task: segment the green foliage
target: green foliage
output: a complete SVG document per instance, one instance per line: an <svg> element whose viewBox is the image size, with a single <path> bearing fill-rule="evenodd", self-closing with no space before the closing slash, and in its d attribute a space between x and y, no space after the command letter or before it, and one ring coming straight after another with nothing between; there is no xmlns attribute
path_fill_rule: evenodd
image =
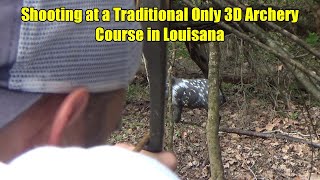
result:
<svg viewBox="0 0 320 180"><path fill-rule="evenodd" d="M182 135L180 131L181 130L177 130L173 133L175 133L175 137L181 137Z"/></svg>
<svg viewBox="0 0 320 180"><path fill-rule="evenodd" d="M140 85L134 84L130 84L127 90L127 101L132 102L138 100L144 100L148 99L149 93L148 88L145 87Z"/></svg>
<svg viewBox="0 0 320 180"><path fill-rule="evenodd" d="M177 50L176 52L176 56L178 59L181 58L185 59L190 58L188 51L185 46L184 42L176 42L176 46ZM170 57L172 49L172 42L169 42L168 45L169 54L168 52L169 57Z"/></svg>
<svg viewBox="0 0 320 180"><path fill-rule="evenodd" d="M316 33L312 32L313 33L309 33L308 37L306 38L306 42L311 45L315 45L320 42L320 38Z"/></svg>
<svg viewBox="0 0 320 180"><path fill-rule="evenodd" d="M117 135L113 137L116 143L117 142L118 142L122 140L123 139L122 135Z"/></svg>
<svg viewBox="0 0 320 180"><path fill-rule="evenodd" d="M300 114L300 112L291 112L293 113L289 113L289 118L293 120L297 120Z"/></svg>

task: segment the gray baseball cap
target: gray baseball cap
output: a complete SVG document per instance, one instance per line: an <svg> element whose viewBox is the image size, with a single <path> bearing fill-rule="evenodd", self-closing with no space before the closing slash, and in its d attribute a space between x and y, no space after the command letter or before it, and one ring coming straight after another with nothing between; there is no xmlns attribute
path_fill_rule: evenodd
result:
<svg viewBox="0 0 320 180"><path fill-rule="evenodd" d="M33 7L36 9L54 9L60 7L64 7L67 9L83 9L83 10L96 8L105 9L112 9L112 7L122 7L125 9L134 9L134 1L124 0L111 1L99 0L90 2L83 0L56 1L48 0L30 0L18 1L4 0L0 2L0 128L17 117L21 113L27 109L39 99L43 93L67 93L76 87L86 87L91 92L105 92L127 87L129 83L133 78L138 68L141 56L142 48L142 44L138 42L95 42L95 28L100 27L107 29L141 29L140 24L135 22L112 22L113 14L111 10L111 22L83 22L79 24L71 22L21 22L21 7Z"/></svg>

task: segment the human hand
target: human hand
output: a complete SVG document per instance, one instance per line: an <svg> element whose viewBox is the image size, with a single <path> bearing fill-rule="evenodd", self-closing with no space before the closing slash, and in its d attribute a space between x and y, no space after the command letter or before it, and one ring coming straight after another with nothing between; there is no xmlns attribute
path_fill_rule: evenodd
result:
<svg viewBox="0 0 320 180"><path fill-rule="evenodd" d="M165 151L157 153L153 153L148 151L143 150L139 152L141 153L152 158L157 160L172 170L175 170L177 167L177 160L174 154L170 152L165 152ZM114 146L116 146L127 149L133 151L135 147L133 145L124 143L119 143Z"/></svg>

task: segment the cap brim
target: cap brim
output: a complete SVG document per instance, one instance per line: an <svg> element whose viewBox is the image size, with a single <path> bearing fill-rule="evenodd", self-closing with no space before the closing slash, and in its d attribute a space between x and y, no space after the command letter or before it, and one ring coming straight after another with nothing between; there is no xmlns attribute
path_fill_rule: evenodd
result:
<svg viewBox="0 0 320 180"><path fill-rule="evenodd" d="M13 120L20 114L33 105L36 101L40 99L42 95L41 93L33 93L14 91L6 89L0 87L0 128L1 128Z"/></svg>

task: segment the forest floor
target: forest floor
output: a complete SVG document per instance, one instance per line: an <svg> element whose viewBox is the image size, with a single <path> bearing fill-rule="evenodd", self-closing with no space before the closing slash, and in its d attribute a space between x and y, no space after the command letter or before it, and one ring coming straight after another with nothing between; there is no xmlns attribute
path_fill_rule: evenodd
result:
<svg viewBox="0 0 320 180"><path fill-rule="evenodd" d="M294 142L289 140L273 138L264 138L219 132L225 179L288 179L303 180L307 179L320 180L320 149L312 147L306 144ZM267 132L272 132L291 136L320 144L320 129L319 125L320 117L320 108L319 104L311 105L313 103L308 104L309 110L307 113L302 105L293 100L286 104L282 100L277 100L278 106L276 109L274 103L267 95L255 90L251 91L250 88L257 88L254 84L249 86L249 90L243 90L241 85L229 84L223 83L222 88L227 100L220 109L221 121L220 126L262 133ZM174 152L178 159L178 167L176 172L180 178L186 180L191 179L204 180L210 178L209 162L206 137L206 129L207 111L203 109L184 109L181 122L174 125ZM107 142L113 144L120 142L127 142L135 144L140 141L144 134L148 131L150 107L149 96L146 78L143 73L138 73L135 79L128 89L126 106L123 114L122 125L122 129L115 132ZM188 57L187 50L177 51L178 60L175 67L175 76L186 78L198 78L202 76L199 70L191 60L181 60ZM235 69L228 64L221 68L225 72L230 71L232 74ZM310 117L318 127L311 126ZM238 67L237 63L232 66Z"/></svg>
<svg viewBox="0 0 320 180"><path fill-rule="evenodd" d="M303 179L320 179L320 151L305 144L273 138L260 138L242 135L220 132L220 138L222 157L225 174L226 179L294 179L298 180ZM291 110L287 111L278 112L270 105L258 99L253 98L248 102L241 96L231 95L230 91L225 93L227 96L227 101L221 108L220 113L222 117L221 126L259 132L272 131L284 134L288 134L292 136L309 140L309 121L304 117L306 113L301 111L298 105L292 105ZM185 109L182 115L182 122L175 124L174 143L174 151L178 159L178 166L176 173L183 179L209 179L210 176L206 137L206 122L207 114L206 110L200 109ZM113 144L119 142L129 142L135 144L143 137L144 133L148 131L150 104L147 95L147 86L132 85L129 89L128 99L123 114L122 125L122 129L114 133L107 143ZM320 107L315 107L310 109L311 117L318 121L320 118ZM239 104L243 108L243 103L247 107L239 111ZM314 137L313 141L319 143L316 139Z"/></svg>

